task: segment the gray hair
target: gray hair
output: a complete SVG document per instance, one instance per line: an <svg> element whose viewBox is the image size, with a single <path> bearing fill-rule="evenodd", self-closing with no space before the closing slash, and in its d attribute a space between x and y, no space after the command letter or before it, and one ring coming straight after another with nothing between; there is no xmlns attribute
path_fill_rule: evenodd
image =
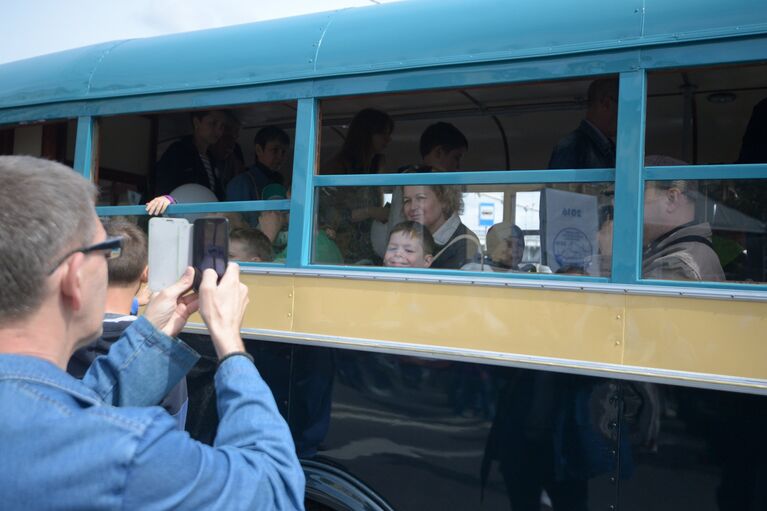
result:
<svg viewBox="0 0 767 511"><path fill-rule="evenodd" d="M0 324L23 319L38 309L44 298L48 274L59 257L63 256L67 251L90 243L96 229L94 203L96 195L96 187L70 168L57 162L26 156L0 156L0 268Z"/></svg>

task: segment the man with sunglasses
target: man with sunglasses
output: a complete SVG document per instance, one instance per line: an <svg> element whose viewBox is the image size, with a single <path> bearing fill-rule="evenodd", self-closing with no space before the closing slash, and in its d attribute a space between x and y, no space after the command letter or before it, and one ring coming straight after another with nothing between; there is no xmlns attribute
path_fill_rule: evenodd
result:
<svg viewBox="0 0 767 511"><path fill-rule="evenodd" d="M0 449L5 463L0 464L0 501L6 509L236 509L302 509L304 481L287 425L278 413L274 400L244 349L239 329L248 299L248 288L239 282L239 268L232 263L218 284L215 272L206 269L198 295L188 294L194 276L191 267L177 283L159 293L104 357L97 358L81 381L64 372L72 353L101 334L107 285L107 259L120 256L121 239L108 239L94 209L95 187L69 168L54 162L29 157L1 156L0 161L0 419ZM220 360L215 380L221 420L213 448L191 440L162 408L146 406L158 402L196 362L198 355L175 337L198 307Z"/></svg>

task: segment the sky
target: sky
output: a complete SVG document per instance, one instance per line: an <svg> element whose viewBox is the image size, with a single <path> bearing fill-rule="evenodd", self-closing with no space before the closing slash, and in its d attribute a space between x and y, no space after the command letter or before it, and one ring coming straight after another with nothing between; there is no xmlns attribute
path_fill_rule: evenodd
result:
<svg viewBox="0 0 767 511"><path fill-rule="evenodd" d="M0 19L0 31L5 37L0 49L0 63L8 62L68 49L121 39L148 37L173 33L220 27L351 7L368 6L397 0L138 0L9 0L3 2L3 15Z"/></svg>

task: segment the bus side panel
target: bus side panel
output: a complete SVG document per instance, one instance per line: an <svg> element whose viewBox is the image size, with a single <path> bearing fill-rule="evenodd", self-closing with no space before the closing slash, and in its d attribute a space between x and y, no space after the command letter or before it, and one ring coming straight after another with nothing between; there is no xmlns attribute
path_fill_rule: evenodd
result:
<svg viewBox="0 0 767 511"><path fill-rule="evenodd" d="M300 346L295 353L290 408L291 425L300 456L341 469L357 478L397 510L445 509L510 509L540 509L543 502L552 502L560 509L605 509L615 504L620 446L618 441L619 403L614 397L620 392L618 383L598 378L347 350Z"/></svg>
<svg viewBox="0 0 767 511"><path fill-rule="evenodd" d="M531 509L594 510L763 509L767 471L767 397L559 373L317 347L298 347L294 359L290 409L291 425L300 456L338 468L354 476L398 510L437 509Z"/></svg>

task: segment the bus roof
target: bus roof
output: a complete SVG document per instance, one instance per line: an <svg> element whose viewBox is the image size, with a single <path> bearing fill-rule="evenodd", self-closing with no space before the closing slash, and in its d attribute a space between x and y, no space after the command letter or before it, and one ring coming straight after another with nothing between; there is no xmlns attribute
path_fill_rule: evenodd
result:
<svg viewBox="0 0 767 511"><path fill-rule="evenodd" d="M725 37L736 37L767 33L767 10L763 0L675 0L618 0L546 0L539 2L504 2L496 0L423 0L378 5L180 34L105 43L0 65L0 108L112 97L207 89L456 64L486 62L646 46Z"/></svg>

